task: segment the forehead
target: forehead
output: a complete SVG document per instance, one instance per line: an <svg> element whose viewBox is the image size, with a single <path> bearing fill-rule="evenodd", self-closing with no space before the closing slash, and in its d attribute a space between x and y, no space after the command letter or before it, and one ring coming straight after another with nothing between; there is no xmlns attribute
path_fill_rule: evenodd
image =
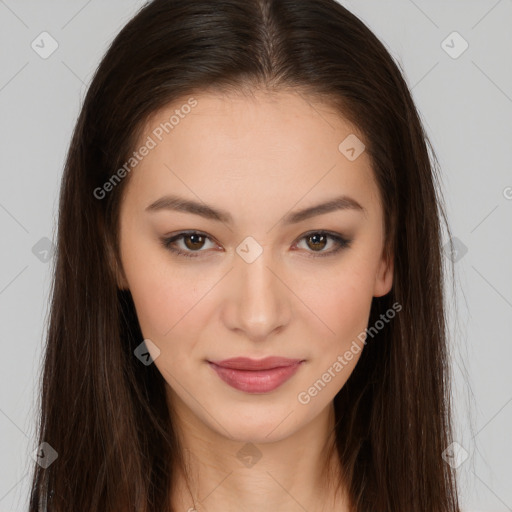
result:
<svg viewBox="0 0 512 512"><path fill-rule="evenodd" d="M191 197L195 195L207 202L233 203L235 197L242 198L244 203L259 208L266 204L281 204L283 208L289 208L300 200L302 205L339 193L356 195L360 201L374 202L379 200L369 157L364 150L355 160L348 159L345 152L347 145L364 147L364 136L352 125L331 107L294 92L268 93L258 92L250 96L219 94L197 94L179 100L156 112L147 122L135 150L145 144L152 147L131 172L128 195L135 201L147 203L166 193L175 193L177 188Z"/></svg>

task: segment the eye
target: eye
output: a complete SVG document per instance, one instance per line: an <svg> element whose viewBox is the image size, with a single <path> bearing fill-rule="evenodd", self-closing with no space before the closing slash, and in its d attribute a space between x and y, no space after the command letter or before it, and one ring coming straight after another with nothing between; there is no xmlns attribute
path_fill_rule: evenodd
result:
<svg viewBox="0 0 512 512"><path fill-rule="evenodd" d="M324 231L313 231L302 236L299 240L304 240L307 247L306 251L311 253L307 257L323 257L336 254L341 250L350 246L352 240L347 240L341 235ZM195 231L183 232L171 237L161 239L162 245L168 250L179 256L192 257L198 257L200 252L208 252L204 248L207 240L215 246L210 237L203 233ZM334 243L334 249L324 250L329 244L329 239L331 242L331 248ZM177 242L182 242L181 248Z"/></svg>
<svg viewBox="0 0 512 512"><path fill-rule="evenodd" d="M309 257L322 257L334 255L341 250L350 246L351 241L338 234L331 233L324 231L317 231L308 233L300 238L300 241L304 240L307 248L309 252L314 253L307 256ZM328 250L324 250L329 244L329 240L334 241L334 249Z"/></svg>
<svg viewBox="0 0 512 512"><path fill-rule="evenodd" d="M206 240L212 240L208 236L200 232L194 231L192 232L183 232L175 236L168 238L163 238L161 241L165 248L174 253L180 256L191 257L197 257L199 252L206 252L201 250L204 246ZM172 245L177 241L182 241L184 244L179 249Z"/></svg>

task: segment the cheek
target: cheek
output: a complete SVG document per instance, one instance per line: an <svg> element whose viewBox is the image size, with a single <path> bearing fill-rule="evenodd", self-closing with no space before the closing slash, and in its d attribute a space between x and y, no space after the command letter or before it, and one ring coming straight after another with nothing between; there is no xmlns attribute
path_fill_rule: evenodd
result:
<svg viewBox="0 0 512 512"><path fill-rule="evenodd" d="M312 415L321 407L333 399L337 392L343 387L357 364L364 346L362 334L367 327L372 299L371 281L367 272L347 264L346 270L339 268L339 272L333 273L314 287L311 282L304 287L304 291L309 290L306 302L321 320L304 323L310 331L308 338L314 340L310 353L311 360L310 369L305 374L300 386L301 391L297 394L297 399L300 404L312 404L313 408L308 413Z"/></svg>
<svg viewBox="0 0 512 512"><path fill-rule="evenodd" d="M200 317L202 309L200 304L201 298L208 292L208 285L199 283L192 280L185 280L178 275L162 274L155 267L153 270L147 269L130 281L130 287L142 332L146 338L154 339L163 344L177 336L182 337L194 332L194 326L201 325Z"/></svg>
<svg viewBox="0 0 512 512"><path fill-rule="evenodd" d="M301 297L305 297L304 301L318 320L311 324L313 329L319 334L315 339L317 339L322 352L331 354L350 345L367 326L373 294L373 284L372 273L365 267L352 265L348 261L345 267L340 266L336 272L331 272L323 276L316 276L315 280L304 282Z"/></svg>
<svg viewBox="0 0 512 512"><path fill-rule="evenodd" d="M134 303L143 336L153 340L160 346L178 332L193 332L193 319L197 320L197 316L200 312L200 308L196 307L202 298L213 284L197 277L186 279L181 268L171 264L165 250L157 246L154 241L145 242L142 238L137 241L137 250L133 249L132 239L128 236L121 248L123 267Z"/></svg>

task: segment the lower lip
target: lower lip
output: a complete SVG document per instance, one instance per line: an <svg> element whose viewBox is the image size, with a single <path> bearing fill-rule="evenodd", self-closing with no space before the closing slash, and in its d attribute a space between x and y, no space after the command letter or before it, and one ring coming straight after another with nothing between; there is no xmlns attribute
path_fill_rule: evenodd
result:
<svg viewBox="0 0 512 512"><path fill-rule="evenodd" d="M289 366L257 371L228 369L209 362L209 364L216 372L219 377L225 382L234 388L249 393L265 393L275 390L294 375L302 362L297 363Z"/></svg>

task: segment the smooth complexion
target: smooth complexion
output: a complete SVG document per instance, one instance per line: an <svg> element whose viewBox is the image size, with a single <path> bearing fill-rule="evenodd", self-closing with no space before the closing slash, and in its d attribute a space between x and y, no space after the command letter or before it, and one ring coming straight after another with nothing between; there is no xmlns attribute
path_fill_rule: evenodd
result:
<svg viewBox="0 0 512 512"><path fill-rule="evenodd" d="M121 271L118 276L119 286L131 291L144 338L151 340L161 352L154 362L167 384L168 401L186 453L192 480L191 495L180 478L172 505L184 512L195 505L198 511L256 510L295 511L348 510L345 495L337 498L327 489L320 470L325 461L323 450L334 424L333 398L349 377L361 354L355 356L343 370L306 405L298 402L297 395L315 383L367 326L372 298L390 292L394 266L383 258L384 228L382 205L366 151L352 162L337 149L341 141L354 132L363 142L365 137L327 106L315 103L294 92L258 93L253 96L196 94L197 106L151 151L130 175L121 205L120 228ZM207 360L220 360L239 356L260 359L272 355L306 360L296 374L270 393L251 394L230 387L211 368ZM161 198L173 195L222 212L221 219L173 209ZM349 198L362 208L344 208L293 217L295 213L340 197ZM236 250L248 236L256 241L250 252L262 248L262 254L249 264ZM141 142L176 106L170 105L153 116L142 135ZM244 447L261 455L254 465L246 466L237 454ZM184 232L197 231L202 236L174 238ZM341 246L334 237L322 238L322 231L349 242Z"/></svg>

